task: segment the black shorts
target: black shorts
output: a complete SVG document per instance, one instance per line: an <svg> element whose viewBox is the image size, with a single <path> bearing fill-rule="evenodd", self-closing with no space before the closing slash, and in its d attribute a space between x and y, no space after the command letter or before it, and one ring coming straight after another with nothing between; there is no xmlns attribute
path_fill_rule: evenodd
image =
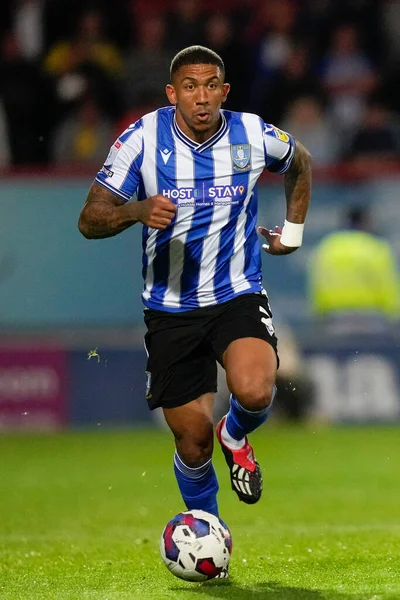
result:
<svg viewBox="0 0 400 600"><path fill-rule="evenodd" d="M147 328L145 344L148 353L146 397L151 410L158 407L171 408L183 405L206 393L217 391L217 360L222 364L222 355L231 342L239 338L253 337L265 340L277 351L277 341L271 321L272 317L267 297L261 294L252 293L241 295L225 303L183 312L169 312L150 309L145 309L144 318Z"/></svg>

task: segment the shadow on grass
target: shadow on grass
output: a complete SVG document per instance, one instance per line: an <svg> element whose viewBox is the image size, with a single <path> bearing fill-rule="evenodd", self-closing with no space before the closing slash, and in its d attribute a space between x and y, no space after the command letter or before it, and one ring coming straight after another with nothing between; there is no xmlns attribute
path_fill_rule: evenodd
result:
<svg viewBox="0 0 400 600"><path fill-rule="evenodd" d="M336 600L365 600L365 595L342 594L338 592L330 591L307 590L307 589L283 586L277 583L269 582L253 584L246 586L242 586L231 581L215 581L204 583L203 585L194 587L191 591L194 599L195 594L208 594L211 598L235 600ZM178 588L169 588L172 590L178 590ZM180 587L179 591L183 591Z"/></svg>

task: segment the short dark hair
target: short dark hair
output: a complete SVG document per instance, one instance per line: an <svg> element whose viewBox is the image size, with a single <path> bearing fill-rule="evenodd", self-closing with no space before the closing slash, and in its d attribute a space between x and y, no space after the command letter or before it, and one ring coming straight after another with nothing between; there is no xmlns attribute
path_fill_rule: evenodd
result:
<svg viewBox="0 0 400 600"><path fill-rule="evenodd" d="M184 65L205 64L217 65L225 75L225 67L222 58L214 51L206 47L198 45L194 45L183 49L173 58L170 68L170 73L171 81L174 74Z"/></svg>

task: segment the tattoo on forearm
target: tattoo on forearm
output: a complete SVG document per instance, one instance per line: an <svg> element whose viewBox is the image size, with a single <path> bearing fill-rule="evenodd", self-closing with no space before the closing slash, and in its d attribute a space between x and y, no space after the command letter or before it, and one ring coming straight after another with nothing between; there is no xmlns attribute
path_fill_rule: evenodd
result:
<svg viewBox="0 0 400 600"><path fill-rule="evenodd" d="M113 225L113 218L114 208L111 206L99 200L99 201L90 202L84 209L83 214L85 218L86 231L89 236L99 238L112 236L117 234L125 228L116 228Z"/></svg>
<svg viewBox="0 0 400 600"><path fill-rule="evenodd" d="M294 223L302 223L305 219L310 198L311 190L311 165L310 156L307 150L297 141L296 153L291 166L285 176L284 183L287 208L287 220Z"/></svg>
<svg viewBox="0 0 400 600"><path fill-rule="evenodd" d="M94 184L91 189L84 207L81 213L79 221L79 229L87 238L103 238L115 236L134 223L132 220L125 220L118 214L124 203L117 198L110 196L110 192L98 185Z"/></svg>

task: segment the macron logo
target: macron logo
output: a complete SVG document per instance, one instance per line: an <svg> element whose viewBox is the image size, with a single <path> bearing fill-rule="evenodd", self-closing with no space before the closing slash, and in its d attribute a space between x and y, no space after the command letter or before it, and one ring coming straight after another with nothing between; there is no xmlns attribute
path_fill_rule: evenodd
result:
<svg viewBox="0 0 400 600"><path fill-rule="evenodd" d="M166 165L172 153L172 152L165 148L164 150L160 151L160 153L162 157L164 164Z"/></svg>

